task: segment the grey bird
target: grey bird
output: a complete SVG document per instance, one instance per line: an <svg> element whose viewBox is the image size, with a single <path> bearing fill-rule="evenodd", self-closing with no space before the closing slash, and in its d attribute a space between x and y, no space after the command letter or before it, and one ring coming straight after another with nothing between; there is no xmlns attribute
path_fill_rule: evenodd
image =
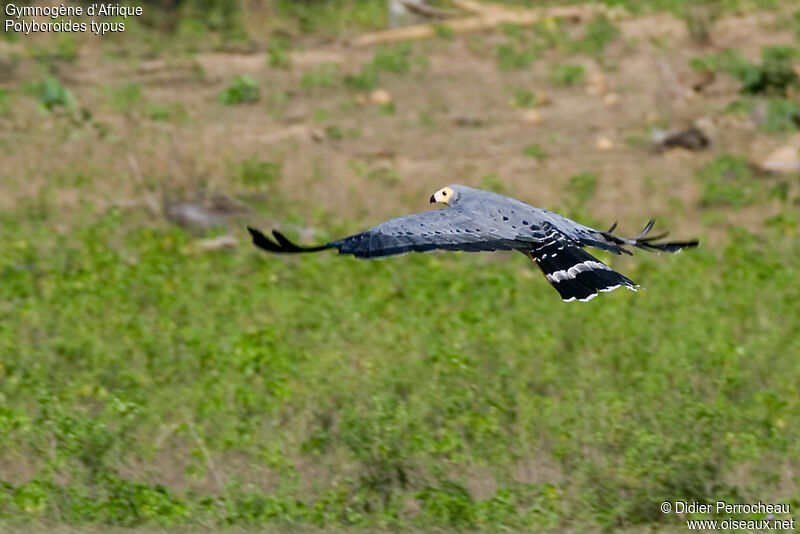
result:
<svg viewBox="0 0 800 534"><path fill-rule="evenodd" d="M600 293L623 287L636 291L638 284L599 261L581 248L588 246L618 254L632 254L622 246L630 246L650 251L675 253L685 248L698 247L698 240L655 243L668 234L646 237L655 222L651 220L635 238L624 238L613 234L616 223L606 232L587 227L556 213L531 206L518 200L495 193L455 184L442 188L430 197L430 202L445 204L448 208L393 218L363 232L318 246L307 247L296 245L277 230L272 230L273 240L254 228L247 227L256 246L271 252L282 253L305 253L331 249L360 258L370 259L438 249L471 252L506 250L516 250L526 255L541 269L549 283L557 290L564 301L589 301Z"/></svg>

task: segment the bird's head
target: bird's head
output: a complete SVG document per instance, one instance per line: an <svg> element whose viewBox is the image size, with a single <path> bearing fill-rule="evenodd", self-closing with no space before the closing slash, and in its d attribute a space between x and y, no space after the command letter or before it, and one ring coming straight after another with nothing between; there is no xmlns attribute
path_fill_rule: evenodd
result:
<svg viewBox="0 0 800 534"><path fill-rule="evenodd" d="M450 185L435 192L430 198L430 203L439 203L446 204L451 207L456 205L461 199L464 186L454 185Z"/></svg>

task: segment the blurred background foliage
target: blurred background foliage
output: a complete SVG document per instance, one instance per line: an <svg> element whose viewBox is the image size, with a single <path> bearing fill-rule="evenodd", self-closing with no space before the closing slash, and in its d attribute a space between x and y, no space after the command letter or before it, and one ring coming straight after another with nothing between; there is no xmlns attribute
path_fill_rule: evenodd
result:
<svg viewBox="0 0 800 534"><path fill-rule="evenodd" d="M385 29L388 17L385 0L145 1L145 16L111 39L62 34L33 39L5 32L0 53L0 526L8 529L62 526L117 527L288 527L542 531L684 528L677 517L659 512L664 500L800 503L800 284L800 171L774 172L764 167L761 153L793 142L799 131L800 11L786 1L608 0L633 20L600 15L575 26L552 18L529 27L508 24L486 34L458 36L440 27L432 40L352 51L341 42L362 32ZM637 294L617 290L586 305L565 305L522 255L417 254L373 263L326 255L287 259L265 256L248 245L244 225L280 226L304 242L333 238L398 214L423 209L430 192L454 180L498 191L600 226L621 218L627 229L653 215L684 237L700 236L701 248L675 256L600 257L647 287ZM699 116L716 125L710 149L676 152L654 142L650 130L690 124ZM695 88L660 109L663 57L679 63L678 87ZM655 28L677 19L678 37L636 33L636 16L654 16ZM745 21L757 44L741 43L735 28L720 40L717 21ZM504 2L528 9L565 2Z"/></svg>

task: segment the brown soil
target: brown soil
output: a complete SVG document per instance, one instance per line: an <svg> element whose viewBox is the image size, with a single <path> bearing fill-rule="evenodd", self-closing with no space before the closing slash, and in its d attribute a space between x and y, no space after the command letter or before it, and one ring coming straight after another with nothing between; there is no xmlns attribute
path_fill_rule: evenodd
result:
<svg viewBox="0 0 800 534"><path fill-rule="evenodd" d="M757 161L782 141L778 136L761 133L751 121L723 115L722 110L736 95L736 83L720 75L700 92L690 90L698 76L688 68L688 58L731 46L756 59L762 45L793 44L792 32L775 30L775 14L757 14L721 20L712 31L713 44L701 49L691 43L683 23L667 14L619 20L623 35L603 53L603 66L590 56L549 53L524 71L501 72L494 57L495 46L505 40L500 33L461 36L451 41L437 39L416 43L413 55L427 57L428 66L415 66L408 74L381 74L380 87L390 92L396 110L393 115L381 114L378 106L349 88L304 88L301 76L319 63L338 63L342 72L355 72L372 57L372 50L332 45L292 53L290 70L270 69L265 54L208 53L181 59L159 58L129 64L105 60L100 47L84 48L78 62L60 67L60 77L108 133L102 138L91 125L70 120L65 113L42 113L33 98L18 94L9 116L0 117L2 170L0 209L9 209L18 202L47 192L65 215L82 209L88 199L99 212L112 205L156 210L159 187L190 196L200 189L244 196L247 188L232 181L232 167L248 157L281 163L280 190L299 214L309 216L321 209L335 219L366 226L404 212L425 210L430 193L451 182L481 187L485 175L497 174L505 192L535 205L561 210L570 202L569 176L586 171L597 175L600 187L586 209L603 224L619 220L623 233L635 231L650 216L667 218L677 236L689 236L701 229L695 170L721 153L735 153ZM138 109L124 115L110 105L107 87L139 82L148 101L182 103L189 121L155 122ZM649 144L651 126L683 127L700 122L712 139L711 149L697 153L677 149L658 153ZM588 80L603 78L607 92L619 95L617 107L605 107L602 94L589 94L586 84L564 89L548 83L547 74L552 64L566 61L584 64ZM236 74L248 74L259 80L263 95L259 103L223 106L215 98ZM532 125L512 103L512 87L523 87L548 96L551 103L537 108L542 122ZM2 85L15 89L39 71L29 60L22 60ZM549 155L540 161L523 154L524 146L538 142ZM358 133L356 138L332 139L324 133L327 126ZM732 216L738 222L764 221L763 205L758 213L742 212ZM599 136L611 140L611 150L597 149ZM268 103L282 92L289 98L283 106Z"/></svg>

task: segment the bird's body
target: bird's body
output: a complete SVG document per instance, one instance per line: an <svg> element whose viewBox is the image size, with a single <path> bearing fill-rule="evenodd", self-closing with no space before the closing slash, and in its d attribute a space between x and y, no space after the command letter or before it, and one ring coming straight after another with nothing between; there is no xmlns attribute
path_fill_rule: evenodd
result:
<svg viewBox="0 0 800 534"><path fill-rule="evenodd" d="M255 245L272 252L289 253L311 252L328 249L337 249L339 253L369 259L438 249L473 252L503 250L518 250L537 264L565 301L589 301L601 291L610 291L621 286L636 290L637 284L613 270L583 250L583 246L590 246L616 254L631 253L622 247L628 245L649 250L672 252L697 246L697 241L662 243L652 243L667 234L646 238L646 234L652 227L652 220L635 239L622 238L611 233L614 228L604 232L582 225L556 213L535 207L509 197L460 185L451 185L440 190L431 197L431 202L448 204L448 208L393 218L363 232L316 247L302 247L294 244L279 232L273 230L274 242L255 229L249 228Z"/></svg>

